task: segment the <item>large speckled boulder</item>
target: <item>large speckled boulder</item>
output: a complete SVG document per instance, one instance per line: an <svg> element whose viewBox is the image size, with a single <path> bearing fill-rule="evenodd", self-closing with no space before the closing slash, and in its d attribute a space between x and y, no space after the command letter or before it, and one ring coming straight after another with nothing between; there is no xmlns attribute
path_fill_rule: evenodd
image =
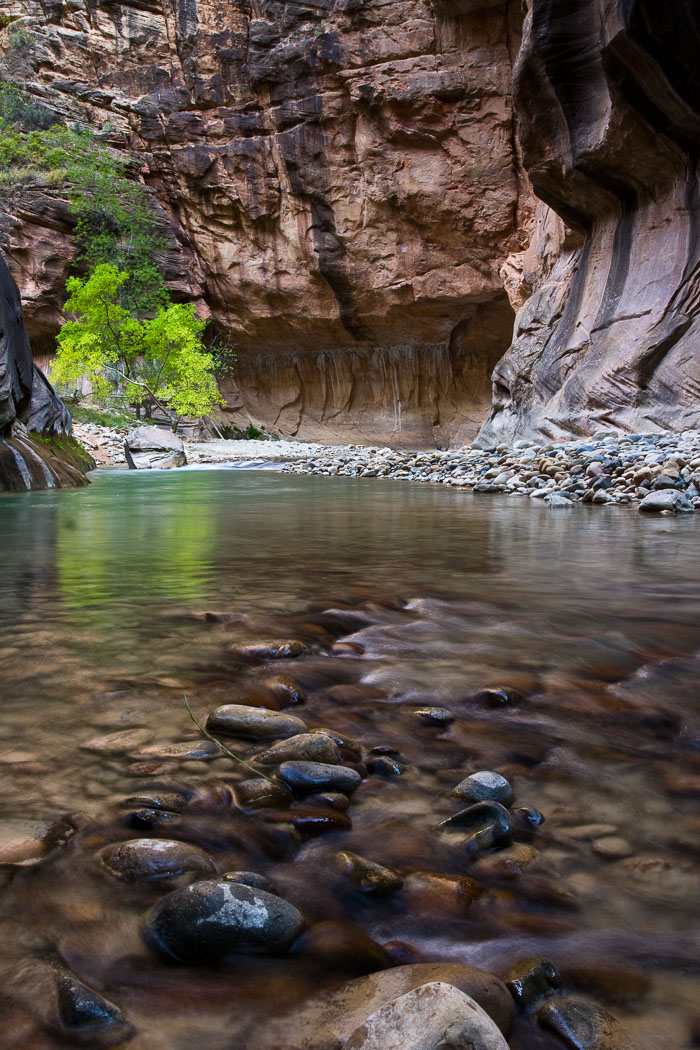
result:
<svg viewBox="0 0 700 1050"><path fill-rule="evenodd" d="M275 955L285 953L304 927L303 916L292 904L269 892L223 879L202 881L169 894L154 907L148 919L146 934L149 941L163 953L183 963L209 963L234 954Z"/></svg>

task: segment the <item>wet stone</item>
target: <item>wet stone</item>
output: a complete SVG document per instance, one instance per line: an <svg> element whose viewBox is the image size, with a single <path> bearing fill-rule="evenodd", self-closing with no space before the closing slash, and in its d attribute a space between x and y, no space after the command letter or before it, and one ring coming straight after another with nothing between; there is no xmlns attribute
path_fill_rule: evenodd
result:
<svg viewBox="0 0 700 1050"><path fill-rule="evenodd" d="M404 773L404 766L393 758L386 756L378 756L367 761L367 770L371 773L387 778L398 777Z"/></svg>
<svg viewBox="0 0 700 1050"><path fill-rule="evenodd" d="M167 825L178 822L180 815L166 810L145 807L140 809L136 809L126 810L123 815L123 821L127 826L144 830Z"/></svg>
<svg viewBox="0 0 700 1050"><path fill-rule="evenodd" d="M279 896L277 889L269 879L258 873L246 871L231 871L223 874L221 878L226 881L243 885L257 889L261 889L273 895Z"/></svg>
<svg viewBox="0 0 700 1050"><path fill-rule="evenodd" d="M551 994L562 985L561 978L555 966L550 960L543 958L527 958L519 960L507 973L504 980L519 1009L524 1011Z"/></svg>
<svg viewBox="0 0 700 1050"><path fill-rule="evenodd" d="M418 914L433 914L441 917L450 916L462 916L468 909L473 901L479 897L483 891L483 887L473 879L467 876L438 874L427 872L415 872L406 877L403 893L411 912Z"/></svg>
<svg viewBox="0 0 700 1050"><path fill-rule="evenodd" d="M81 749L103 754L117 754L129 752L149 744L156 734L148 728L133 728L90 739L80 745Z"/></svg>
<svg viewBox="0 0 700 1050"><path fill-rule="evenodd" d="M133 1030L118 1007L70 974L62 972L56 979L58 1011L61 1028L71 1033L71 1038L75 1038L82 1044L82 1035L91 1040L90 1045L111 1046L129 1039L134 1035ZM97 1036L97 1044L91 1042Z"/></svg>
<svg viewBox="0 0 700 1050"><path fill-rule="evenodd" d="M350 851L342 851L335 854L333 860L337 869L347 876L367 895L377 897L387 896L401 889L404 883L403 877L396 872L392 870Z"/></svg>
<svg viewBox="0 0 700 1050"><path fill-rule="evenodd" d="M381 946L358 927L342 922L325 921L316 924L303 932L294 945L292 952L306 956L327 967L356 975L371 973L389 968L392 964L390 957Z"/></svg>
<svg viewBox="0 0 700 1050"><path fill-rule="evenodd" d="M304 761L289 761L281 764L277 770L277 775L280 780L295 793L302 794L325 790L341 792L345 794L350 794L358 787L361 782L360 774L355 771L344 766Z"/></svg>
<svg viewBox="0 0 700 1050"><path fill-rule="evenodd" d="M145 794L127 797L120 801L120 806L130 809L145 809L160 810L172 813L181 813L187 805L187 797L177 792L162 792L164 793Z"/></svg>
<svg viewBox="0 0 700 1050"><path fill-rule="evenodd" d="M327 807L342 812L346 812L350 806L350 800L345 794L331 791L314 793L307 796L305 800L307 804Z"/></svg>
<svg viewBox="0 0 700 1050"><path fill-rule="evenodd" d="M530 840L545 821L544 815L537 809L530 807L518 807L511 810L511 816L515 837Z"/></svg>
<svg viewBox="0 0 700 1050"><path fill-rule="evenodd" d="M261 778L245 780L237 783L232 788L239 804L247 808L282 807L290 805L292 800L292 796L289 790L281 783Z"/></svg>
<svg viewBox="0 0 700 1050"><path fill-rule="evenodd" d="M164 879L171 878L188 873L215 873L215 865L209 856L198 847L174 840L158 839L133 839L109 846L101 851L100 857L103 864L111 874L128 881Z"/></svg>
<svg viewBox="0 0 700 1050"><path fill-rule="evenodd" d="M452 796L461 800L474 802L485 801L495 801L507 806L513 801L514 793L510 783L498 773L490 771L479 771L469 776L458 784L452 792Z"/></svg>
<svg viewBox="0 0 700 1050"><path fill-rule="evenodd" d="M222 734L245 738L261 739L268 738L286 738L307 732L307 727L301 719L285 713L241 705L232 704L222 706L208 716L206 726L209 731L216 734Z"/></svg>
<svg viewBox="0 0 700 1050"><path fill-rule="evenodd" d="M205 740L197 740L195 741L142 747L135 751L131 752L132 757L141 760L150 760L165 761L176 760L180 761L212 759L221 755L221 750L213 741Z"/></svg>
<svg viewBox="0 0 700 1050"><path fill-rule="evenodd" d="M489 687L481 690L472 695L471 700L480 705L491 708L508 707L516 706L522 703L524 699L523 695L517 690L510 687Z"/></svg>
<svg viewBox="0 0 700 1050"><path fill-rule="evenodd" d="M693 513L695 508L682 492L675 489L665 489L659 491L655 491L644 497L639 505L639 511L643 513L657 513L661 512L672 513Z"/></svg>
<svg viewBox="0 0 700 1050"><path fill-rule="evenodd" d="M64 844L73 833L73 827L61 821L41 821L7 818L1 818L0 823L0 865L28 866L37 863L54 849Z"/></svg>
<svg viewBox="0 0 700 1050"><path fill-rule="evenodd" d="M299 640L274 640L261 642L251 643L241 648L239 653L246 658L264 661L282 659L295 659L310 652L309 647Z"/></svg>
<svg viewBox="0 0 700 1050"><path fill-rule="evenodd" d="M636 1050L625 1031L613 1015L603 1008L584 1001L569 999L555 999L543 1006L538 1015L538 1022L544 1028L554 1033L569 1050Z"/></svg>
<svg viewBox="0 0 700 1050"><path fill-rule="evenodd" d="M500 850L492 855L479 859L471 866L470 871L475 878L487 881L509 881L519 878L540 856L539 851L528 845L520 843Z"/></svg>
<svg viewBox="0 0 700 1050"><path fill-rule="evenodd" d="M270 689L280 701L284 705L297 705L304 704L307 698L305 692L298 682L292 676L280 675L264 679L262 684L265 688Z"/></svg>
<svg viewBox="0 0 700 1050"><path fill-rule="evenodd" d="M302 733L285 740L279 741L266 750L255 756L255 762L267 766L274 766L289 761L307 761L334 764L339 762L338 746L332 738L322 733Z"/></svg>
<svg viewBox="0 0 700 1050"><path fill-rule="evenodd" d="M455 721L455 716L451 711L445 708L437 707L422 707L413 712L415 718L421 723L432 726L441 727L445 727Z"/></svg>
<svg viewBox="0 0 700 1050"><path fill-rule="evenodd" d="M612 860L620 860L631 856L635 851L633 846L625 839L619 836L607 836L595 840L592 844L592 849L595 854L603 859Z"/></svg>
<svg viewBox="0 0 700 1050"><path fill-rule="evenodd" d="M439 826L441 830L450 831L477 832L492 826L496 829L499 840L506 841L511 836L512 828L510 816L507 809L498 802L483 801L474 804L442 821Z"/></svg>
<svg viewBox="0 0 700 1050"><path fill-rule="evenodd" d="M304 923L301 913L287 901L264 890L221 879L202 881L168 894L151 911L147 925L147 939L165 954L182 963L207 963L223 959L233 954L276 955L285 953L303 929Z"/></svg>

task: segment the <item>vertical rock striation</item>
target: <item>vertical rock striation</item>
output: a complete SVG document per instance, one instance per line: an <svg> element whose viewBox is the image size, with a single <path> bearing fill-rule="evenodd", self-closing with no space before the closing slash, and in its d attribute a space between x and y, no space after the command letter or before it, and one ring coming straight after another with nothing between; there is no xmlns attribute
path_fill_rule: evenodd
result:
<svg viewBox="0 0 700 1050"><path fill-rule="evenodd" d="M550 207L539 206L535 238L528 252L510 260L504 271L515 290L521 280L535 289L517 316L513 344L494 372L493 411L479 438L482 444L523 436L561 438L607 428L637 431L679 430L700 425L700 199L697 164L700 147L700 16L693 0L603 0L531 0L514 77L515 107L525 166L537 196Z"/></svg>

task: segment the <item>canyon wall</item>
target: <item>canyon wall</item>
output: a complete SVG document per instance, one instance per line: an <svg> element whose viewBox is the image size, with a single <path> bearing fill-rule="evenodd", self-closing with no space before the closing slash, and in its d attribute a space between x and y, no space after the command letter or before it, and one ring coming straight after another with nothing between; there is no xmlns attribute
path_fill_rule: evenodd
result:
<svg viewBox="0 0 700 1050"><path fill-rule="evenodd" d="M135 155L170 244L162 263L177 298L195 300L216 339L235 348L239 361L224 386L230 422L258 424L300 438L417 446L478 440L484 445L526 436L557 439L606 427L654 431L700 425L698 175L700 88L695 58L700 41L696 3L679 0L425 0L6 0L0 71L63 121L89 123L105 143ZM70 210L61 188L30 181L1 191L0 244L19 283L35 354L50 353L72 255Z"/></svg>
<svg viewBox="0 0 700 1050"><path fill-rule="evenodd" d="M531 247L518 261L521 272L531 270L533 294L517 315L513 344L494 371L493 411L479 438L481 445L526 437L564 438L607 428L635 431L681 430L700 426L700 189L698 163L700 148L700 10L694 0L532 0L514 73L514 104L525 166L541 204Z"/></svg>
<svg viewBox="0 0 700 1050"><path fill-rule="evenodd" d="M9 23L2 31L2 71L63 120L88 122L113 146L136 154L171 238L166 267L177 296L196 300L219 339L235 347L239 360L233 380L225 384L232 420L250 420L298 437L434 445L473 438L489 410L491 371L510 343L514 314L498 270L507 255L525 248L532 201L515 149L510 83L522 18L519 2L459 0L149 0L98 3L93 0L6 0ZM22 290L28 325L37 354L49 350L59 322L56 309L71 262L71 214L59 188L28 184L5 196L0 238Z"/></svg>

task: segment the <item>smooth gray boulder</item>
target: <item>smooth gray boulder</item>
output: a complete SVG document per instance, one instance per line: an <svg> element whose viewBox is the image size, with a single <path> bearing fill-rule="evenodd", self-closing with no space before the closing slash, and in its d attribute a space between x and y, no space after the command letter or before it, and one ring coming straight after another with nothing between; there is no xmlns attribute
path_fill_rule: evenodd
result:
<svg viewBox="0 0 700 1050"><path fill-rule="evenodd" d="M639 511L643 513L669 511L673 513L693 513L696 509L681 491L674 489L662 489L646 495L639 505Z"/></svg>
<svg viewBox="0 0 700 1050"><path fill-rule="evenodd" d="M154 426L142 426L131 432L125 442L125 451L128 464L133 469L169 469L186 465L187 461L182 440L170 431Z"/></svg>
<svg viewBox="0 0 700 1050"><path fill-rule="evenodd" d="M232 954L277 955L286 952L304 927L304 920L300 912L287 901L264 890L222 879L199 882L169 894L154 907L147 922L146 935L148 941L169 957L184 963L207 963L220 960Z"/></svg>
<svg viewBox="0 0 700 1050"><path fill-rule="evenodd" d="M454 789L452 793L453 797L461 800L474 802L487 801L495 801L507 807L514 799L514 793L511 785L504 777L495 772L485 770L472 774L460 782Z"/></svg>

